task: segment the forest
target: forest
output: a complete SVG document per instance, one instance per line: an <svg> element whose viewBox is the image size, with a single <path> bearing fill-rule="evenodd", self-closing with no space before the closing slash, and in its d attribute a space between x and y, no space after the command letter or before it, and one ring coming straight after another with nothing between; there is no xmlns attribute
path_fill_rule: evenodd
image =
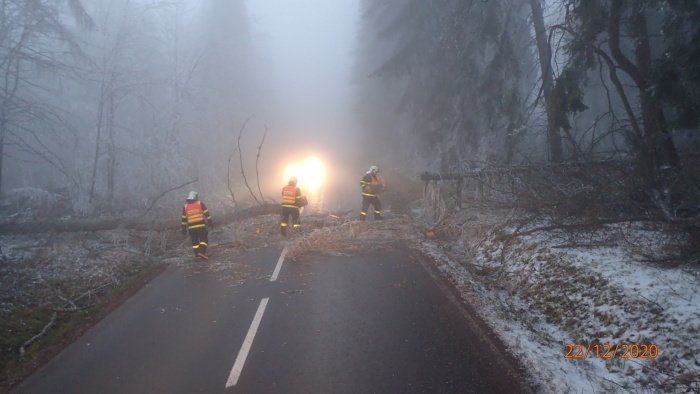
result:
<svg viewBox="0 0 700 394"><path fill-rule="evenodd" d="M42 207L42 216L91 215L134 207L145 207L155 195L170 188L196 179L206 188L216 189L226 178L226 164L243 118L249 116L256 104L256 82L252 71L256 62L242 2L215 1L199 8L195 2L93 1L66 1L2 1L1 43L2 102L0 116L0 187L6 204L14 205L14 209ZM214 141L227 141L231 144L218 144Z"/></svg>
<svg viewBox="0 0 700 394"><path fill-rule="evenodd" d="M217 227L214 244L231 255L277 243L279 192L294 167L316 194L304 217L310 228L290 249L290 256L314 249L351 254L360 250L354 242L396 237L432 259L466 301L485 306L481 314L512 352L559 346L562 332L583 342L656 341L663 350L659 359L630 364L601 360L581 368L561 359L560 349L521 359L538 376L532 384L540 392L605 392L694 392L700 389L700 311L695 300L700 269L700 2L689 0L355 0L357 15L341 15L354 26L351 48L339 47L349 58L347 106L338 105L317 93L337 89L301 74L292 76L286 97L278 93L273 70L292 66L276 60L255 10L257 0L0 0L0 288L0 329L17 333L0 344L0 389L12 387L24 376L25 355L55 327L68 330L79 314L99 307L103 301L172 265L183 266L180 213L187 190L197 190L212 209ZM369 165L378 165L387 190L381 195L388 224L368 229L356 224L360 195L357 184ZM317 106L311 113L299 114L291 96ZM332 54L318 53L303 60L322 68ZM289 163L306 159L326 166L312 169ZM334 32L318 30L313 35L333 37ZM299 5L299 14L315 14ZM299 48L312 44L299 38Z"/></svg>

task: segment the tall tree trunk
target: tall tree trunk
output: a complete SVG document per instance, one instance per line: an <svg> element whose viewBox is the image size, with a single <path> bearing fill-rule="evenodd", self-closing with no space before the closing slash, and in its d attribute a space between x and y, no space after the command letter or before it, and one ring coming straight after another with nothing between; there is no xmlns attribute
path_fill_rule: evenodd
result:
<svg viewBox="0 0 700 394"><path fill-rule="evenodd" d="M613 0L611 4L608 29L611 54L619 67L632 78L639 92L643 133L639 151L637 154L642 172L651 175L661 166L677 166L679 159L675 147L666 126L661 104L652 91L650 84L653 72L652 67L651 52L647 29L647 22L642 5L635 2L632 6L630 24L635 41L635 64L625 56L620 47L620 28L623 11L627 1L621 0Z"/></svg>
<svg viewBox="0 0 700 394"><path fill-rule="evenodd" d="M540 4L540 0L530 0L532 12L532 18L535 30L537 44L541 69L542 79L542 86L548 123L547 132L550 160L554 162L563 162L563 157L561 137L558 130L560 126L556 120L557 116L551 101L552 99L553 79L551 65L551 50L549 46L543 19L543 12Z"/></svg>
<svg viewBox="0 0 700 394"><path fill-rule="evenodd" d="M116 158L115 135L114 137L115 129L115 111L114 94L112 91L109 96L109 109L107 121L108 141L108 151L107 196L108 201L112 202L114 198L115 175L116 169Z"/></svg>
<svg viewBox="0 0 700 394"><path fill-rule="evenodd" d="M100 97L98 103L97 113L96 136L95 148L91 179L88 202L92 203L94 195L97 171L99 160L99 155L101 147L101 138L105 106L106 92L106 73L104 70L102 75Z"/></svg>
<svg viewBox="0 0 700 394"><path fill-rule="evenodd" d="M4 114L0 117L0 195L3 190L3 179L4 147L5 131L6 123L5 119Z"/></svg>
<svg viewBox="0 0 700 394"><path fill-rule="evenodd" d="M642 120L645 130L644 139L649 151L657 165L674 167L678 164L679 160L675 147L667 128L661 104L650 87L653 75L651 51L647 27L647 20L643 4L635 3L631 5L633 14L631 18L632 34L636 37L635 58L641 76L646 82L644 89L640 88L640 102L642 113Z"/></svg>
<svg viewBox="0 0 700 394"><path fill-rule="evenodd" d="M0 110L0 193L3 189L3 183L4 143L7 136L8 118L8 105L13 102L17 91L19 87L20 76L21 66L20 68L21 60L17 57L6 61L8 65L6 69L6 73L4 77L3 92L3 99Z"/></svg>

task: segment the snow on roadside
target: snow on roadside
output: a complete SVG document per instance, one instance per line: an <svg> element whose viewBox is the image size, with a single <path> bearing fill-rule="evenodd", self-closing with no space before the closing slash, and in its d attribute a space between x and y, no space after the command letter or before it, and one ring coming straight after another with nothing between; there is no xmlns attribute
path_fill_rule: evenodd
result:
<svg viewBox="0 0 700 394"><path fill-rule="evenodd" d="M663 233L639 227L622 229L617 226L609 226L594 233L576 234L575 238L596 240L583 245L561 243L572 234L541 233L515 238L506 237L502 231L492 231L484 240L466 232L456 239L425 241L418 248L434 259L439 267L498 334L512 353L521 360L543 392L700 392L700 305L696 293L700 280L699 269L686 267L664 268L644 262L644 257L660 249L665 243ZM579 359L565 358L565 344L618 344L657 344L661 354L656 359L592 357ZM614 237L623 230L625 234L624 241Z"/></svg>

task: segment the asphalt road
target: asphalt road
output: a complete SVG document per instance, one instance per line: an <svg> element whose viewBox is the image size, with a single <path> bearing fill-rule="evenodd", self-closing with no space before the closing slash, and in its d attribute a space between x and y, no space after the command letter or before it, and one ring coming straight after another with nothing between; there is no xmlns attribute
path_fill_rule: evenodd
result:
<svg viewBox="0 0 700 394"><path fill-rule="evenodd" d="M269 248L252 252L229 270L194 272L188 268L171 267L128 300L14 391L24 393L217 393L221 392L272 393L515 393L525 391L513 374L514 368L494 350L494 345L480 331L429 267L399 249L358 257L315 256L304 263L280 262L280 249ZM270 280L277 266L279 275L274 282ZM246 270L244 277L234 275L236 270Z"/></svg>

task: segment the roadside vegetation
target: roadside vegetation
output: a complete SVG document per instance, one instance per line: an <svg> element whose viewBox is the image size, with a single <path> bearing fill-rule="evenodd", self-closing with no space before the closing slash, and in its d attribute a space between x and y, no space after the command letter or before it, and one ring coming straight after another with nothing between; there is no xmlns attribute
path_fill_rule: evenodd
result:
<svg viewBox="0 0 700 394"><path fill-rule="evenodd" d="M16 229L0 235L0 329L3 334L0 339L0 391L6 391L61 350L170 264L192 266L189 241L180 235L177 208L171 220L155 220L164 217L165 211L136 220L114 217L102 217L73 219L69 217L38 222L31 220L31 214L41 208L41 204L25 204L20 212L6 214L10 219L0 225L0 229ZM262 205L232 212L225 201L212 206L219 228L212 232L214 251L224 259L227 249L235 255L241 251L267 245L271 234L277 234L277 218L269 215L277 206ZM214 268L220 263L211 262Z"/></svg>
<svg viewBox="0 0 700 394"><path fill-rule="evenodd" d="M700 311L696 291L700 283L700 261L698 251L698 220L693 203L688 200L689 212L667 221L664 213L638 193L633 177L624 176L626 169L606 167L598 174L588 166L583 177L577 168L533 167L466 173L461 194L457 192L454 181L429 181L423 207L416 216L425 226L425 238L420 247L439 267L498 334L513 354L521 359L544 392L567 392L585 387L592 392L692 392L700 389L700 342L697 335L700 324ZM652 345L659 351L655 357L602 357L604 350L597 356L566 358L566 346L616 347L624 345ZM607 180L604 184L592 185L596 178ZM680 195L694 195L693 187Z"/></svg>
<svg viewBox="0 0 700 394"><path fill-rule="evenodd" d="M48 233L0 236L3 247L2 263L0 267L0 329L2 333L0 344L0 387L4 392L45 362L109 312L115 306L162 269L161 259L175 244L169 232L139 232L121 229L88 233Z"/></svg>

